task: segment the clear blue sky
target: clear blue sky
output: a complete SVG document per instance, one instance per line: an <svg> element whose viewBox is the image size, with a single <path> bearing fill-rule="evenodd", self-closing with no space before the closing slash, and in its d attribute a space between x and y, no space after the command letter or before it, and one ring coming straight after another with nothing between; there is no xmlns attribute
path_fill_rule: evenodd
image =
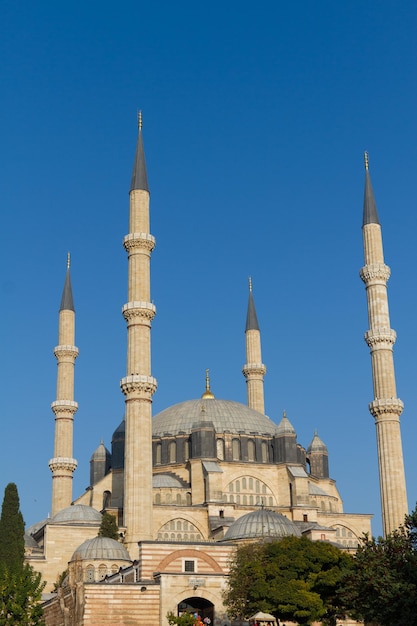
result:
<svg viewBox="0 0 417 626"><path fill-rule="evenodd" d="M417 286L416 150L417 140L417 15L414 1L290 2L131 2L37 2L5 0L0 9L1 228L0 277L2 324L0 490L11 480L18 484L24 518L29 525L50 512L51 476L47 461L53 456L54 417L49 404L55 399L57 316L65 274L67 250L71 250L73 291L77 313L76 418L74 432L74 455L80 463L74 478L74 497L89 484L89 457L103 437L107 447L125 409L118 382L125 374L126 331L120 308L126 302L127 263L121 240L127 232L128 192L135 147L137 109L143 109L145 146L151 195L151 231L158 241L152 260L152 296L157 307L152 336L153 374L160 384L154 399L154 412L203 393L205 368L210 368L213 390L217 397L247 402L242 373L248 275L253 277L255 302L262 333L267 414L277 423L285 408L303 446L310 444L315 428L329 448L331 476L336 479L347 512L374 513L373 533L381 533L375 427L367 406L373 398L369 352L362 335L368 329L365 291L357 273L363 264L361 225L364 177L363 150L369 150L371 175L383 230L386 261L393 271L389 286L391 325L398 333L395 355L398 395L405 403L402 430L410 509L417 501L414 460L417 436Z"/></svg>

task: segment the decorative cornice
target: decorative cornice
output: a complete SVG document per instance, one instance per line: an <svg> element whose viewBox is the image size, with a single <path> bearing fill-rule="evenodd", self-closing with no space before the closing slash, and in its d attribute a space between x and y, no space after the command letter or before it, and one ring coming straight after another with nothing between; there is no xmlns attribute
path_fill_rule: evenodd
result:
<svg viewBox="0 0 417 626"><path fill-rule="evenodd" d="M53 473L60 472L64 471L65 473L70 472L74 472L78 464L76 459L64 457L56 457L49 460L49 467Z"/></svg>
<svg viewBox="0 0 417 626"><path fill-rule="evenodd" d="M122 313L125 319L128 323L137 318L142 318L148 320L149 322L152 321L156 314L156 308L154 304L148 302L140 301L133 301L125 304L122 308Z"/></svg>
<svg viewBox="0 0 417 626"><path fill-rule="evenodd" d="M54 354L57 359L61 359L64 357L68 357L74 361L77 357L79 353L78 347L71 345L59 345L54 348Z"/></svg>
<svg viewBox="0 0 417 626"><path fill-rule="evenodd" d="M393 329L387 328L374 328L376 329L369 330L365 333L364 338L367 344L370 348L371 352L380 349L387 349L391 350L396 340L396 333Z"/></svg>
<svg viewBox="0 0 417 626"><path fill-rule="evenodd" d="M147 250L150 254L154 248L156 244L156 240L151 234L145 233L130 233L124 237L123 242L124 247L126 251L130 254L132 250L138 249Z"/></svg>
<svg viewBox="0 0 417 626"><path fill-rule="evenodd" d="M78 403L74 401L70 400L57 400L51 403L51 408L55 415L61 413L70 414L74 415L78 408Z"/></svg>
<svg viewBox="0 0 417 626"><path fill-rule="evenodd" d="M142 394L152 396L155 392L157 388L157 381L154 377L135 374L124 377L120 382L120 386L123 394L127 396L131 394Z"/></svg>
<svg viewBox="0 0 417 626"><path fill-rule="evenodd" d="M360 277L365 284L376 284L381 283L385 284L389 280L390 274L390 267L383 263L377 263L366 265L362 267L359 273Z"/></svg>
<svg viewBox="0 0 417 626"><path fill-rule="evenodd" d="M374 418L385 416L390 414L393 415L400 416L403 410L404 406L403 402L397 398L389 398L387 399L376 399L369 404L369 409Z"/></svg>
<svg viewBox="0 0 417 626"><path fill-rule="evenodd" d="M261 363L249 363L244 365L242 369L243 375L247 378L252 375L263 376L265 375L267 370L265 365Z"/></svg>

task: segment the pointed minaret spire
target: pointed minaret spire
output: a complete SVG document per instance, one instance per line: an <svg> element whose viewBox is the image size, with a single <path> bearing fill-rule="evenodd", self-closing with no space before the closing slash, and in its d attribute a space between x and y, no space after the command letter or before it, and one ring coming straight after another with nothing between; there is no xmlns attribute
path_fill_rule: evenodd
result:
<svg viewBox="0 0 417 626"><path fill-rule="evenodd" d="M72 292L72 288L70 274L70 252L68 252L67 259L67 269L63 292L60 307L60 311L65 310L70 310L75 312Z"/></svg>
<svg viewBox="0 0 417 626"><path fill-rule="evenodd" d="M262 361L260 331L254 303L252 287L252 279L249 277L249 296L247 313L245 334L246 338L246 363L242 370L247 382L247 401L249 407L263 414L265 413L264 402L264 394L263 379L266 372L266 368Z"/></svg>
<svg viewBox="0 0 417 626"><path fill-rule="evenodd" d="M138 121L139 131L130 194L130 209L129 232L124 239L124 246L128 255L128 301L123 307L123 315L127 324L127 374L120 382L126 405L124 480L124 524L126 528L125 543L133 559L138 557L138 541L153 539L152 509L153 505L152 488L152 397L158 382L151 376L151 323L157 311L150 297L150 257L155 244L155 238L150 234L149 193L147 181L142 136L142 117L140 113Z"/></svg>
<svg viewBox="0 0 417 626"><path fill-rule="evenodd" d="M365 334L365 339L370 349L374 392L374 400L369 404L369 409L375 420L377 440L383 528L385 536L402 525L408 510L400 428L400 416L403 410L403 402L397 398L393 353L393 347L397 335L390 327L387 287L387 282L390 276L390 269L384 262L381 228L378 217L370 179L368 156L365 152L365 193L363 223L363 234L365 265L359 273L366 287L368 309L369 329Z"/></svg>
<svg viewBox="0 0 417 626"><path fill-rule="evenodd" d="M75 314L70 275L70 258L68 252L66 278L59 313L59 345L55 347L54 353L58 363L56 400L52 404L52 409L55 415L55 433L54 456L49 462L49 466L52 472L52 515L72 504L72 484L73 474L77 466L77 462L73 457L73 419L78 407L74 399L74 372L75 360L78 355L78 348L74 345L75 339Z"/></svg>
<svg viewBox="0 0 417 626"><path fill-rule="evenodd" d="M363 218L363 225L374 223L379 224L379 219L378 215L372 186L369 171L369 157L367 152L365 151L364 155L365 169L365 184L364 195Z"/></svg>
<svg viewBox="0 0 417 626"><path fill-rule="evenodd" d="M140 190L149 191L147 176L146 166L143 143L142 130L142 112L138 111L138 135L135 158L133 167L130 191L135 190Z"/></svg>

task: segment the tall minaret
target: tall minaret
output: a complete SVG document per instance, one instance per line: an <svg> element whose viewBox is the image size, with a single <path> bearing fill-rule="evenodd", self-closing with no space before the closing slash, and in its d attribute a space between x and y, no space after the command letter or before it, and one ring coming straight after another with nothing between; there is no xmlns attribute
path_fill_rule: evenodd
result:
<svg viewBox="0 0 417 626"><path fill-rule="evenodd" d="M365 334L365 340L370 348L374 391L374 401L370 403L369 410L375 419L377 440L383 528L385 536L401 525L408 511L399 418L403 410L403 402L397 398L393 356L393 347L397 335L390 327L387 291L386 285L390 275L390 269L384 262L381 228L374 198L368 166L368 155L365 151L365 185L363 219L363 235L365 264L359 273L366 287L368 310L369 329Z"/></svg>
<svg viewBox="0 0 417 626"><path fill-rule="evenodd" d="M264 390L263 379L266 372L266 368L262 361L260 332L255 307L252 291L252 281L249 277L249 297L245 332L246 340L246 363L242 370L247 382L247 402L249 407L263 414L265 413L264 402Z"/></svg>
<svg viewBox="0 0 417 626"><path fill-rule="evenodd" d="M72 504L72 484L73 474L77 466L77 462L73 457L73 421L78 405L74 400L74 370L75 360L78 355L78 348L74 345L75 339L75 311L73 301L70 273L70 256L68 252L67 271L59 313L58 346L53 350L57 361L57 380L56 399L51 406L55 416L55 428L54 457L48 462L52 473L52 515Z"/></svg>
<svg viewBox="0 0 417 626"><path fill-rule="evenodd" d="M129 234L124 237L124 246L128 254L128 301L123 307L123 315L127 323L127 366L126 377L121 380L121 389L125 396L126 408L125 456L124 475L124 525L126 529L125 542L132 558L136 558L138 540L153 540L152 523L152 398L157 386L157 380L151 376L151 323L157 310L150 300L150 257L155 244L155 238L150 234L149 203L150 196L147 179L142 133L142 117L139 113L138 125L139 129L130 192L130 211Z"/></svg>

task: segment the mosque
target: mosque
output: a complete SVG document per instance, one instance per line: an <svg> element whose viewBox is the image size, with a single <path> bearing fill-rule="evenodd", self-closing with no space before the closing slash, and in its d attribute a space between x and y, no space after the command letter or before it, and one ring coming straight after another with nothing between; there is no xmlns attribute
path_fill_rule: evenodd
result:
<svg viewBox="0 0 417 626"><path fill-rule="evenodd" d="M55 419L54 457L48 462L52 473L52 516L26 530L26 559L47 581L44 607L46 626L85 626L118 624L167 625L167 613L198 612L207 625L230 626L223 600L229 561L239 542L276 539L288 535L305 536L313 540L332 542L347 550L354 551L363 532L371 532L371 515L345 512L335 480L330 477L328 449L316 432L307 447L297 441L297 432L285 413L276 423L264 414L264 376L267 370L262 361L261 335L250 283L246 321L246 364L242 367L247 387L247 405L214 397L208 371L202 397L177 404L152 417L152 397L158 384L151 372L151 323L157 311L151 299L150 262L156 239L150 234L149 192L140 116L130 195L129 231L123 240L128 259L128 298L122 310L127 326L127 370L119 385L125 397L125 418L114 430L110 451L101 442L90 458L90 487L74 500L71 481L78 462L73 457L73 420L78 407L74 397L75 362L79 351L75 344L75 312L69 262L59 312L59 338L54 353L58 363L56 400L51 404ZM396 397L392 349L396 334L390 329L386 285L390 272L383 259L382 237L366 159L366 172L363 228L365 263L360 275L366 286L370 328L365 337L371 351L375 398L370 407L377 429L384 528L387 533L402 523L407 506L399 420L403 405ZM120 541L97 536L104 510L115 516L119 527Z"/></svg>

